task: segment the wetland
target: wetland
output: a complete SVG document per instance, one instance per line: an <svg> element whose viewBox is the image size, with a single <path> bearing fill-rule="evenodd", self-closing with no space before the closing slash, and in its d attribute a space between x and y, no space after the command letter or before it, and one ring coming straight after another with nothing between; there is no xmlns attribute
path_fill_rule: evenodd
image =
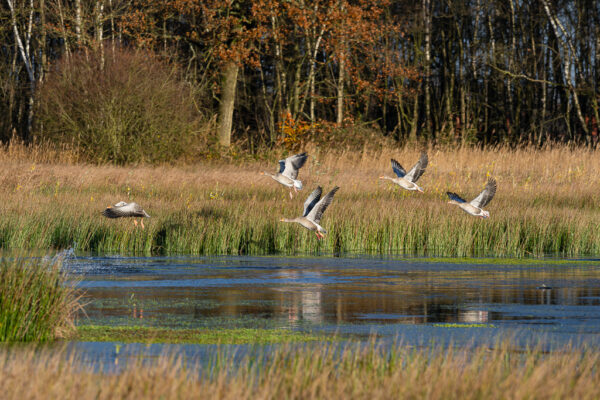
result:
<svg viewBox="0 0 600 400"><path fill-rule="evenodd" d="M548 349L571 345L586 346L600 343L600 259L453 259L417 257L261 257L239 256L199 257L137 257L72 255L63 262L66 269L85 277L78 285L86 291L85 315L78 318L78 352L94 354L99 348L111 350L110 346L98 343L196 344L200 345L296 342L338 340L370 341L373 337L390 345L397 342L420 348L434 344L448 346L494 345L508 336L516 348L541 345ZM194 353L193 347L185 346L185 351ZM154 355L159 346L152 349Z"/></svg>

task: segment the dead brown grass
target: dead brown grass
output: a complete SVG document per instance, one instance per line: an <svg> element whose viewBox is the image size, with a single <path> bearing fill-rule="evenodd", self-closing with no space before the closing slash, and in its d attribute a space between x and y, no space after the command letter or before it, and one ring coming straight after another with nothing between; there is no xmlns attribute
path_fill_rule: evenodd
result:
<svg viewBox="0 0 600 400"><path fill-rule="evenodd" d="M538 351L532 351L525 354L511 352L506 345L493 350L485 348L466 350L417 350L399 347L383 351L375 348L347 351L341 356L325 346L304 349L284 348L275 351L266 362L248 359L235 362L229 358L223 358L212 368L199 368L191 366L180 359L164 356L150 364L132 362L117 373L94 372L93 368L61 353L0 350L0 377L3 399L136 399L149 398L172 399L392 399L405 398L450 399L594 399L600 397L600 388L597 384L599 353L595 350L566 349L562 351L544 354Z"/></svg>

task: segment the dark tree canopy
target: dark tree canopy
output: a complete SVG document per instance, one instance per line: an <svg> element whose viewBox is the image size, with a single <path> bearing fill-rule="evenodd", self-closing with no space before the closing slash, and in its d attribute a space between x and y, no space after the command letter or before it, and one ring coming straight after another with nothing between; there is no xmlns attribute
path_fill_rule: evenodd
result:
<svg viewBox="0 0 600 400"><path fill-rule="evenodd" d="M288 129L297 134L300 128L314 135L325 133L328 127L371 124L382 135L402 143L417 140L434 144L474 144L543 145L556 142L596 146L598 134L600 87L600 2L591 0L554 1L544 0L422 0L418 2L403 0L301 0L281 1L169 0L160 2L141 0L4 0L1 10L0 44L0 139L43 137L44 125L37 123L35 111L47 97L37 95L56 65L64 65L78 53L98 54L103 64L106 53L118 48L144 48L177 69L196 94L198 108L209 114L219 114L224 88L229 87L233 115L230 121L233 141L271 146L281 142ZM225 85L228 75L237 85Z"/></svg>

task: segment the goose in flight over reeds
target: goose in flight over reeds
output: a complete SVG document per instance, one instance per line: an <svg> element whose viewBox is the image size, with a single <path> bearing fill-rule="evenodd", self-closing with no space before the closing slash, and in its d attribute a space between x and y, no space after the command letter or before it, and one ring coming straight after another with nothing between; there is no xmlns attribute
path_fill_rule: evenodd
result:
<svg viewBox="0 0 600 400"><path fill-rule="evenodd" d="M128 203L122 201L112 206L108 206L101 214L106 217L111 218L134 217L134 224L137 228L137 218L140 218L141 229L145 229L144 228L143 218L151 218L140 205L134 202Z"/></svg>
<svg viewBox="0 0 600 400"><path fill-rule="evenodd" d="M397 177L398 178L394 178L386 176L380 176L380 179L385 179L389 180L403 188L412 191L418 191L423 194L423 189L416 184L417 180L423 175L428 164L428 157L426 152L422 152L418 161L407 174L405 170L395 159L391 159L392 168Z"/></svg>
<svg viewBox="0 0 600 400"><path fill-rule="evenodd" d="M269 176L276 181L285 186L292 188L296 193L304 187L301 181L297 179L299 170L305 163L308 157L308 156L305 152L288 157L284 160L279 160L279 170L277 174L273 174L266 172L262 172L259 174ZM294 198L292 192L290 189L290 198Z"/></svg>
<svg viewBox="0 0 600 400"><path fill-rule="evenodd" d="M473 216L484 218L489 218L489 212L482 209L484 207L492 200L496 192L497 186L496 180L494 178L490 178L487 183L485 188L476 198L469 202L468 202L455 193L451 192L447 192L447 194L450 199L449 204L457 205L464 211Z"/></svg>
<svg viewBox="0 0 600 400"><path fill-rule="evenodd" d="M304 204L303 216L291 219L286 218L282 218L280 222L294 222L298 223L307 229L314 231L318 239L322 239L327 232L320 224L320 221L324 212L330 204L336 192L338 191L339 187L335 186L331 191L322 198L321 199L322 189L319 185L308 197Z"/></svg>

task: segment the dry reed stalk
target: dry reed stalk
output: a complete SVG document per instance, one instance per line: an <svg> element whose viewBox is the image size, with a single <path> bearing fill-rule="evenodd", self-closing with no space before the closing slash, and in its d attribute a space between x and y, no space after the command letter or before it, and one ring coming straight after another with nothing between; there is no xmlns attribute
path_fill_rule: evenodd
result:
<svg viewBox="0 0 600 400"><path fill-rule="evenodd" d="M0 376L4 399L31 399L50 398L73 399L136 399L140 398L189 399L195 398L212 399L336 399L343 398L374 399L420 398L437 399L495 399L499 398L530 399L561 398L592 399L600 397L600 388L597 384L598 350L567 349L546 354L535 350L524 354L511 352L506 344L492 350L486 348L459 350L416 350L399 346L385 351L371 347L360 350L347 350L341 355L330 347L320 346L302 349L282 347L263 360L247 358L238 362L226 356L213 361L212 366L196 367L174 356L163 356L151 364L131 362L117 373L95 372L92 368L64 353L38 352L26 350L0 351Z"/></svg>

